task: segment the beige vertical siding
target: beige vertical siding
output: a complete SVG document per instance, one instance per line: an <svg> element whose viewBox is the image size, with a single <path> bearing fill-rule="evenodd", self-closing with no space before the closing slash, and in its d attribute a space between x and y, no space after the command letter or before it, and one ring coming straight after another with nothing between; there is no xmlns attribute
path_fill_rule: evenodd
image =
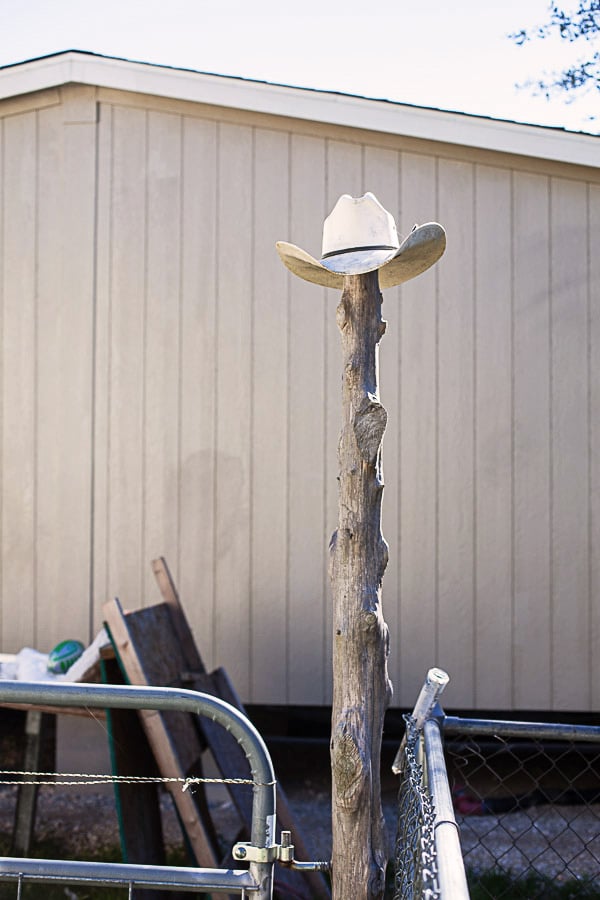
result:
<svg viewBox="0 0 600 900"><path fill-rule="evenodd" d="M66 628L88 637L90 607L91 439L93 349L95 125L95 103L88 90L64 91L64 103L2 119L2 260L1 283L2 321L2 474L1 629L3 650L14 650L26 645L47 646L64 634Z"/></svg>
<svg viewBox="0 0 600 900"><path fill-rule="evenodd" d="M323 602L327 584L327 529L330 523L326 513L326 442L327 408L324 398L327 359L326 346L327 321L332 312L332 299L327 290L288 275L285 295L289 319L288 393L287 397L289 466L288 531L288 611L287 638L289 651L287 671L287 700L294 704L322 704L327 702L326 682L329 668L327 655L329 618L327 604ZM292 135L290 139L290 194L292 201L295 241L311 247L314 239L314 221L325 216L326 142L313 136ZM292 220L290 215L286 234L291 235ZM314 190L306 191L306 183L312 183Z"/></svg>
<svg viewBox="0 0 600 900"><path fill-rule="evenodd" d="M100 625L102 601L116 594L127 608L159 599L148 564L157 554L168 557L208 666L225 665L244 699L258 703L325 704L331 697L331 622L326 547L337 517L337 448L341 373L335 293L290 277L273 251L276 239L288 239L318 254L323 220L341 193L373 191L394 214L403 235L418 221L438 219L448 231L448 252L434 270L383 297L388 329L381 343L381 394L390 418L384 442L384 532L391 548L383 598L391 643L390 669L397 705L411 706L427 667L437 664L450 671L452 705L490 709L592 709L598 706L600 552L600 177L582 169L287 121L72 86L43 108L9 114L1 122L2 384L1 649L33 644L45 649L67 634L88 639Z"/></svg>
<svg viewBox="0 0 600 900"><path fill-rule="evenodd" d="M390 549L398 561L398 579L392 593L386 583L386 607L390 606L393 598L398 608L398 630L393 636L392 646L397 646L395 683L397 696L417 695L422 684L423 659L438 659L437 532L437 450L436 417L438 397L437 340L438 291L439 269L434 268L402 289L398 304L398 314L387 330L397 330L400 336L399 353L393 361L398 385L398 408L390 411L389 444L394 439L398 447L398 468L395 472L385 463L386 481L398 488L398 544ZM432 157L403 152L399 159L401 216L398 226L405 235L414 223L437 217L437 161ZM420 621L418 630L410 623ZM389 353L384 343L382 355Z"/></svg>
<svg viewBox="0 0 600 900"><path fill-rule="evenodd" d="M588 199L589 233L587 247L590 275L588 302L589 340L588 344L590 404L589 408L590 488L588 513L589 517L590 627L589 651L590 655L590 691L592 708L597 709L600 704L600 597L600 318L600 254L597 250L600 246L600 186L590 186Z"/></svg>
<svg viewBox="0 0 600 900"><path fill-rule="evenodd" d="M3 563L2 568L2 630L4 647L18 646L36 640L36 561L35 552L36 530L36 369L37 330L36 326L38 186L37 182L38 114L34 112L7 119L3 129L3 196L4 200L3 237L4 258L11 261L11 267L3 266L3 314L2 321L3 355L2 387L3 391L2 518Z"/></svg>

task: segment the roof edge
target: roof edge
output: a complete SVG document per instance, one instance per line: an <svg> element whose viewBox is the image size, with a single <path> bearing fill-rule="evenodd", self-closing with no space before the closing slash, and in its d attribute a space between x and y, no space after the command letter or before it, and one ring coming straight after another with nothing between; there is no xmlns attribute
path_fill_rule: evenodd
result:
<svg viewBox="0 0 600 900"><path fill-rule="evenodd" d="M123 90L212 105L410 137L598 168L600 164L598 136L545 126L516 123L504 120L410 105L397 102L313 89L295 87L117 58L78 50L67 50L0 68L0 100L69 83L76 83Z"/></svg>

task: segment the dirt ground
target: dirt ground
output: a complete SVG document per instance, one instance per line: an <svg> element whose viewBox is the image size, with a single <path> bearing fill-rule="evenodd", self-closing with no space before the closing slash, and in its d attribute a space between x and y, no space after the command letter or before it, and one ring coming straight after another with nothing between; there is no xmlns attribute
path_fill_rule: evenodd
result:
<svg viewBox="0 0 600 900"><path fill-rule="evenodd" d="M68 853L78 854L82 858L105 847L117 846L119 842L119 827L114 793L110 786L80 786L44 785L39 788L36 815L35 840L58 839ZM331 851L331 788L327 742L320 741L312 743L285 742L271 749L277 776L285 792L298 826L303 834L308 851L313 859L329 859ZM226 789L221 786L208 786L207 793L212 817L218 831L225 834L235 833L237 817ZM160 793L161 812L165 844L170 847L182 846L182 835L171 795L165 790ZM396 831L396 812L397 782L391 771L383 777L383 805L391 851ZM18 787L0 783L0 833L8 836L12 833Z"/></svg>

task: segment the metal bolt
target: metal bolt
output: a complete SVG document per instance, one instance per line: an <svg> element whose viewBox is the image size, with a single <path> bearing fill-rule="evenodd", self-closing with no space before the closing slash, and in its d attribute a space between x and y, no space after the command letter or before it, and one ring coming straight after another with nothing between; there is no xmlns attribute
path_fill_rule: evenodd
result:
<svg viewBox="0 0 600 900"><path fill-rule="evenodd" d="M244 859L246 857L247 853L246 849L244 847L240 847L236 849L236 858L240 859Z"/></svg>

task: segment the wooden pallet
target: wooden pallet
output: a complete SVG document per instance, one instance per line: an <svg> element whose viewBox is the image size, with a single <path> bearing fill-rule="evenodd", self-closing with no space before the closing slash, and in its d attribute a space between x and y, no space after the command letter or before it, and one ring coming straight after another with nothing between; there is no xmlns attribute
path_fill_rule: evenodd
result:
<svg viewBox="0 0 600 900"><path fill-rule="evenodd" d="M121 669L128 683L135 684L189 688L216 696L244 712L243 706L224 669L219 668L209 674L203 663L166 562L163 558L152 561L152 568L163 598L163 603L126 613L117 599L104 605L104 617ZM206 749L210 750L222 778L248 778L249 767L245 754L235 739L223 728L206 718L199 722L188 713L140 711L139 716L158 769L166 777L202 776L202 756ZM176 806L185 836L197 864L203 866L233 865L229 850L223 856L202 788L182 792L180 785L167 785ZM331 895L320 873L294 871L277 866L275 873L276 896L278 884L281 895L325 900ZM252 790L250 785L226 785L239 819L239 829L228 844L229 848L238 840L250 838ZM279 828L291 831L297 859L309 859L305 843L293 818L283 790L277 785L277 819ZM135 827L133 815L129 824L123 823L125 833Z"/></svg>

